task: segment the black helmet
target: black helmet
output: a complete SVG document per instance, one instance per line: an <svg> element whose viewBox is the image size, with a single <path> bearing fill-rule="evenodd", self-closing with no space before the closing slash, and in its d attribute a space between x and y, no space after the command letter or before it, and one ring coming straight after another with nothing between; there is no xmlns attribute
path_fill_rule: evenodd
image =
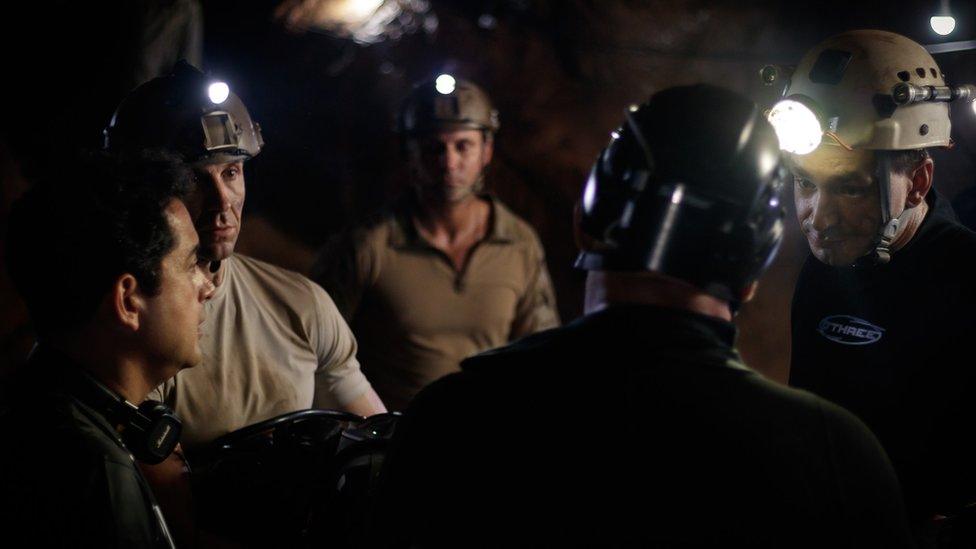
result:
<svg viewBox="0 0 976 549"><path fill-rule="evenodd" d="M580 230L593 241L580 254L575 265L588 270L625 271L654 271L685 280L722 299L736 303L770 263L782 239L784 210L781 196L788 173L781 160L777 135L754 103L737 93L709 85L674 87L655 94L645 105L630 108L625 122L598 157L583 191Z"/></svg>
<svg viewBox="0 0 976 549"><path fill-rule="evenodd" d="M253 157L257 155L264 144L259 125L253 122L244 104L224 83L208 78L200 71L182 59L175 66L171 74L156 78L135 88L119 105L104 133L104 148L114 152L136 152L149 148L162 148L180 153L187 162L195 162L219 155Z"/></svg>

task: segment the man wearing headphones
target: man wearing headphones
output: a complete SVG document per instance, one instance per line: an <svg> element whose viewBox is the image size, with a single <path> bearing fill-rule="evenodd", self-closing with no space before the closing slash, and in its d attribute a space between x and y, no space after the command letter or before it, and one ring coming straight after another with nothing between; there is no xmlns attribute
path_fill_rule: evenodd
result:
<svg viewBox="0 0 976 549"><path fill-rule="evenodd" d="M203 304L214 292L198 260L199 240L183 200L192 185L192 177L181 165L163 157L122 164L108 157L88 156L37 185L15 205L11 217L7 266L27 304L39 341L20 377L10 389L1 423L7 444L0 456L0 524L6 537L39 547L172 547L172 538L153 495L134 462L157 463L168 457L180 438L181 422L164 404L145 399L154 387L201 361L200 331L205 329Z"/></svg>
<svg viewBox="0 0 976 549"><path fill-rule="evenodd" d="M562 328L547 331L465 361L459 374L446 377L417 395L399 426L379 491L376 526L386 526L392 546L478 543L487 546L812 547L912 547L894 473L876 439L852 414L815 396L775 384L745 366L734 348L733 312L755 292L756 281L775 254L782 235L782 193L787 173L780 160L776 135L753 102L725 89L701 85L666 89L631 111L595 164L582 196L580 267L588 271L584 317ZM513 387L507 380L517 374L522 383Z"/></svg>
<svg viewBox="0 0 976 549"><path fill-rule="evenodd" d="M352 253L337 253L328 247L322 253L315 277L334 296L360 342L359 359L381 398L392 409L401 410L420 389L442 376L456 371L462 359L540 330L558 326L559 318L541 243L533 228L484 190L484 174L492 158L499 117L486 93L473 83L445 74L415 86L401 107L398 125L411 173L410 192L382 222L355 235Z"/></svg>

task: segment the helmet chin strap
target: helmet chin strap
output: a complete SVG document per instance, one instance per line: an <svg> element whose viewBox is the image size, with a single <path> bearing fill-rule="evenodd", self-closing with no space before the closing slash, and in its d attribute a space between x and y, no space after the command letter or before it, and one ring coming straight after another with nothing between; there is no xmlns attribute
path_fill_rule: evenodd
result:
<svg viewBox="0 0 976 549"><path fill-rule="evenodd" d="M892 217L890 200L891 194L891 159L889 155L881 153L878 163L879 172L878 176L880 192L881 212L881 225L875 240L874 259L876 264L885 264L890 261L892 252L891 245L897 235L900 224L901 218L909 209L905 209L896 217Z"/></svg>

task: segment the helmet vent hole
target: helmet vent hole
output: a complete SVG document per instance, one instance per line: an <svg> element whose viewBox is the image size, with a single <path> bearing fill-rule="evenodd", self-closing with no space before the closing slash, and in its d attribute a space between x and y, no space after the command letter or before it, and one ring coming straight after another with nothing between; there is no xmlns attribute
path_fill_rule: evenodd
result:
<svg viewBox="0 0 976 549"><path fill-rule="evenodd" d="M920 78L924 78L926 74L924 68L920 68L920 67L915 69L916 73Z"/></svg>
<svg viewBox="0 0 976 549"><path fill-rule="evenodd" d="M927 124L922 124L919 129L919 134L923 136L928 134L929 130L929 128Z"/></svg>
<svg viewBox="0 0 976 549"><path fill-rule="evenodd" d="M938 74L935 68L930 68L930 71L932 78L938 78Z"/></svg>
<svg viewBox="0 0 976 549"><path fill-rule="evenodd" d="M910 73L907 71L901 71L897 73L898 78L902 81L906 82L910 80Z"/></svg>

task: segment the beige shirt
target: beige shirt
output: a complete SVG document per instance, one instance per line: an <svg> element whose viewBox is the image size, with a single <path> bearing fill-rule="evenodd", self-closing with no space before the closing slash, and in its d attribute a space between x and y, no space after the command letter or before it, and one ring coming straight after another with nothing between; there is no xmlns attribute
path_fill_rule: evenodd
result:
<svg viewBox="0 0 976 549"><path fill-rule="evenodd" d="M370 387L356 360L356 342L348 326L325 291L304 276L236 253L223 262L224 279L206 306L207 314L201 346L204 361L198 366L181 372L154 391L150 398L163 400L173 408L183 421L182 443L186 447L198 446L236 429L291 411L310 408L334 408L348 403L363 395Z"/></svg>
<svg viewBox="0 0 976 549"><path fill-rule="evenodd" d="M534 230L497 200L492 200L491 225L487 236L471 252L463 272L458 274L448 257L420 236L407 213L392 217L356 238L355 272L346 277L323 278L322 282L342 305L359 342L359 360L378 394L390 410L403 409L412 397L430 382L458 370L460 361L479 352L502 345L536 331L556 327L559 323L554 293L545 262L543 248Z"/></svg>

